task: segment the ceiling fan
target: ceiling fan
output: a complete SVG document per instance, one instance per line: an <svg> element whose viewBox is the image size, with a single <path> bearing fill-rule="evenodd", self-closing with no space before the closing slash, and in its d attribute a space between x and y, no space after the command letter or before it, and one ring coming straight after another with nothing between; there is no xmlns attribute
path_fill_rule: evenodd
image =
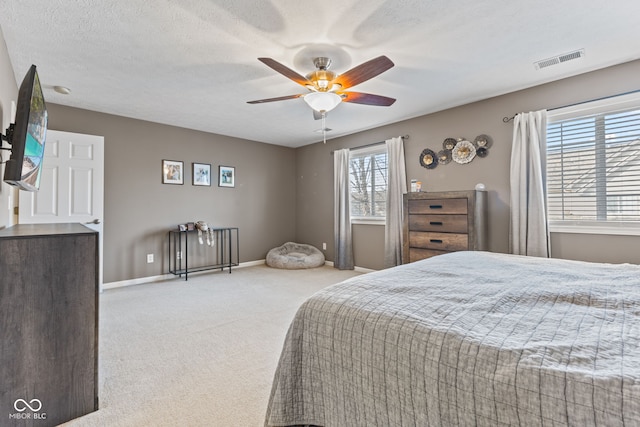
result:
<svg viewBox="0 0 640 427"><path fill-rule="evenodd" d="M394 63L390 59L383 55L361 64L339 75L330 70L331 60L326 57L318 57L313 60L316 70L304 76L271 58L258 58L261 62L290 79L308 89L308 93L297 94L252 101L248 101L249 104L255 104L294 99L302 97L313 110L315 119L324 119L326 113L334 108L342 102L379 106L390 106L397 100L384 96L345 90L370 79L393 67Z"/></svg>

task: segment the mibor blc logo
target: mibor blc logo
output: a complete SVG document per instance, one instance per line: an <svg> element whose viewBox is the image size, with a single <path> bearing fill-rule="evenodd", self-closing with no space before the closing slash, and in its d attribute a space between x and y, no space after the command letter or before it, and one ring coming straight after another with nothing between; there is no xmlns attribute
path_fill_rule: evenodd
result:
<svg viewBox="0 0 640 427"><path fill-rule="evenodd" d="M40 412L42 408L42 402L38 399L32 399L28 401L22 398L19 398L14 401L13 407L17 412L9 414L9 419L24 419L45 420L47 416L46 412Z"/></svg>

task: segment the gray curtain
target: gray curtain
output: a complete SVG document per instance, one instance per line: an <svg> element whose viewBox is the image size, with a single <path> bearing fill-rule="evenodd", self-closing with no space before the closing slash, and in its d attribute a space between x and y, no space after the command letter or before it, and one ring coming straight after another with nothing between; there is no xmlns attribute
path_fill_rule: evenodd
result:
<svg viewBox="0 0 640 427"><path fill-rule="evenodd" d="M546 139L547 117L546 109L541 111L517 114L514 119L514 127L510 174L510 188L511 192L510 201L511 210L510 225L510 252L514 254L544 257L550 257L550 243L547 214L546 193Z"/></svg>
<svg viewBox="0 0 640 427"><path fill-rule="evenodd" d="M384 262L385 268L402 264L403 232L403 196L407 191L404 150L402 137L397 137L385 141L387 150L388 177L387 188L386 209Z"/></svg>
<svg viewBox="0 0 640 427"><path fill-rule="evenodd" d="M342 149L334 151L334 230L335 246L334 267L343 270L354 269L354 264L350 215L349 174L349 149Z"/></svg>

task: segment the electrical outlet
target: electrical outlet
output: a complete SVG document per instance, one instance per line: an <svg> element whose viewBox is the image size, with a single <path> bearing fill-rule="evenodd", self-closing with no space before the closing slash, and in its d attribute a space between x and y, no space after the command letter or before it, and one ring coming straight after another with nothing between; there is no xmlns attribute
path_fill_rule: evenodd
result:
<svg viewBox="0 0 640 427"><path fill-rule="evenodd" d="M177 251L176 254L176 259L180 260L181 258L182 260L182 253L181 251Z"/></svg>
<svg viewBox="0 0 640 427"><path fill-rule="evenodd" d="M323 242L322 245L323 250L326 250L327 248L326 242Z"/></svg>
<svg viewBox="0 0 640 427"><path fill-rule="evenodd" d="M154 261L154 254L147 254L147 263L153 263Z"/></svg>

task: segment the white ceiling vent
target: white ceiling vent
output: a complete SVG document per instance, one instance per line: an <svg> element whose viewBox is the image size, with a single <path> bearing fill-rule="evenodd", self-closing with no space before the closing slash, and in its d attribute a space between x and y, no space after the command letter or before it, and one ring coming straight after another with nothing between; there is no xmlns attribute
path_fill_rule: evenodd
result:
<svg viewBox="0 0 640 427"><path fill-rule="evenodd" d="M572 60L581 58L585 56L585 52L583 48L575 51L560 55L550 58L544 60L538 61L534 63L535 67L537 70L562 63Z"/></svg>

